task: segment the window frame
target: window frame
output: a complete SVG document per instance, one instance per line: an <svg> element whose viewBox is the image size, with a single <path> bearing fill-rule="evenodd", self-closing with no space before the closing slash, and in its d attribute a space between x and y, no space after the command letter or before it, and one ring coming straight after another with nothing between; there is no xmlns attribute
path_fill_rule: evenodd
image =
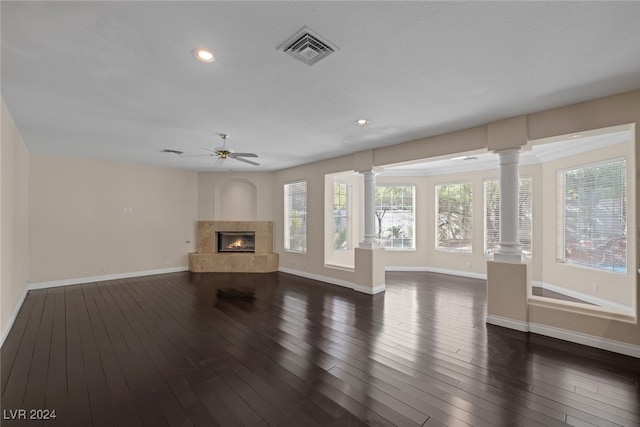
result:
<svg viewBox="0 0 640 427"><path fill-rule="evenodd" d="M593 269L601 272L625 275L629 272L627 243L629 222L628 211L629 192L627 162L626 155L596 162L577 165L556 170L556 262L566 265L575 267ZM567 230L571 229L567 225L567 189L566 185L567 173L590 169L608 165L613 165L619 162L623 165L617 176L623 180L615 188L620 198L620 214L623 219L622 223L623 235L610 237L593 237L589 240L582 239L581 232L576 230L583 227L576 226L575 237L572 247L568 249ZM591 262L583 262L584 254L593 253L594 259L606 259L607 255L606 245L613 240L612 247L622 238L625 242L623 255L618 257L624 264L623 269L616 269L615 258L615 251L611 252L611 263L604 267L598 266L597 261ZM616 222L615 212L608 216L596 216L592 219L595 228L605 217L612 224ZM576 222L582 226L580 213L586 210L585 204L580 204L573 210L577 212ZM594 186L594 192L604 188L601 181L593 180ZM580 259L569 260L567 256L572 256L574 249L578 253L582 253ZM593 242L598 239L606 239L605 243L600 244L594 247ZM595 204L590 208L598 210L599 204ZM608 231L613 231L613 226ZM614 208L614 202L610 205ZM600 229L606 230L605 226Z"/></svg>
<svg viewBox="0 0 640 427"><path fill-rule="evenodd" d="M376 220L374 228L376 234L376 238L382 243L386 250L395 251L416 251L416 196L417 198L416 184L376 183L374 196L375 200ZM407 232L410 237L390 237L390 241L392 241L392 245L386 245L384 241L380 237L382 233L380 229L380 223L381 221L378 216L379 207L377 190L382 187L389 188L410 188L412 202L409 214L411 218L411 224L410 228ZM396 243L397 239L401 239L402 246L392 246ZM404 246L405 240L410 240L410 246ZM395 216L391 216L391 222L395 223L403 220L394 221ZM407 207L407 204L401 203L400 207ZM405 198L403 191L402 197L403 203ZM392 228L398 225L391 225ZM399 234L401 229L395 234ZM395 233L391 230L392 235ZM389 217L386 221L389 222Z"/></svg>
<svg viewBox="0 0 640 427"><path fill-rule="evenodd" d="M283 187L284 193L284 240L283 245L285 251L289 252L305 254L307 251L307 228L308 186L307 179L285 183ZM292 239L294 239L291 234L291 230L293 227L292 220L290 214L295 211L292 208L294 192L289 191L304 183L304 188L303 195L301 192L300 196L304 195L304 201L300 220L301 236L296 237L302 242L300 249L292 249L291 246Z"/></svg>
<svg viewBox="0 0 640 427"><path fill-rule="evenodd" d="M335 252L344 251L353 249L352 244L352 188L352 184L347 182L334 181L333 190L333 246L332 251ZM346 222L344 241L346 246L342 248L336 248L336 236L338 232L336 225L336 218L339 218L345 222ZM344 204L339 206L344 208L345 213L337 216L336 213L336 188L344 188Z"/></svg>
<svg viewBox="0 0 640 427"><path fill-rule="evenodd" d="M473 213L473 180L467 180L463 181L456 181L436 183L434 184L435 220L435 251L442 253L463 254L468 255L472 254L474 249L473 240L473 224L474 220ZM465 218L468 220L468 227L464 230L468 238L462 239L449 239L449 241L462 240L468 241L468 249L460 248L446 247L440 245L440 211L439 188L446 186L461 186L464 185L468 185L468 213Z"/></svg>

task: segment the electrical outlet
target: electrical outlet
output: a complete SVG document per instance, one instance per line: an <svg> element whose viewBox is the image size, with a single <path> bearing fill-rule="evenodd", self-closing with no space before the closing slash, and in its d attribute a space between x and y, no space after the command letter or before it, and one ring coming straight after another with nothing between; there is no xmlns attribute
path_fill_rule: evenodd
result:
<svg viewBox="0 0 640 427"><path fill-rule="evenodd" d="M473 268L472 267L472 263L471 262L467 262L466 264L466 268L469 269Z"/></svg>
<svg viewBox="0 0 640 427"><path fill-rule="evenodd" d="M107 268L106 265L100 265L100 271L102 272L106 272Z"/></svg>
<svg viewBox="0 0 640 427"><path fill-rule="evenodd" d="M592 291L594 292L598 292L598 284L595 282L593 282L592 285Z"/></svg>

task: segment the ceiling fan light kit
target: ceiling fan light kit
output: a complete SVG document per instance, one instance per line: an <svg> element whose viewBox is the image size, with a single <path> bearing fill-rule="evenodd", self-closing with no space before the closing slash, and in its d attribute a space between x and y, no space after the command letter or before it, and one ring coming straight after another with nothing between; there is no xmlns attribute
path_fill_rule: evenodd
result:
<svg viewBox="0 0 640 427"><path fill-rule="evenodd" d="M222 133L218 136L220 136L223 142L223 146L215 148L214 155L217 155L218 159L223 160L229 158L243 162L249 164L256 166L259 166L259 163L247 159L244 157L258 157L258 155L254 153L240 153L234 152L234 150L226 147L226 141L230 135Z"/></svg>

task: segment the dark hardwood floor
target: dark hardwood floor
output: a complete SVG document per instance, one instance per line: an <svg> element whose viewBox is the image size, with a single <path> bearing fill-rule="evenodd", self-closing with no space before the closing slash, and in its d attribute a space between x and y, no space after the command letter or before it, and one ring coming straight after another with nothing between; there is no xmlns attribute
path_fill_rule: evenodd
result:
<svg viewBox="0 0 640 427"><path fill-rule="evenodd" d="M470 426L636 426L640 425L640 360L536 335L485 325L486 295L484 281L427 273L388 272L386 293L372 296L282 273L257 274L179 273L30 291L1 352L3 426L25 425L222 426L328 426L333 425ZM55 420L21 420L22 408L26 417L42 417L55 410Z"/></svg>

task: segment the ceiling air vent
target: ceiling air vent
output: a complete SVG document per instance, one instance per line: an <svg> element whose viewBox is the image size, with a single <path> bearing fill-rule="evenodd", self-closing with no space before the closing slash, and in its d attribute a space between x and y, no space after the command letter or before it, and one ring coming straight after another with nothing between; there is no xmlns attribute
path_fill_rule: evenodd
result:
<svg viewBox="0 0 640 427"><path fill-rule="evenodd" d="M183 151L176 150L172 149L164 148L166 149L161 150L161 152L166 153L174 154L179 155L183 154Z"/></svg>
<svg viewBox="0 0 640 427"><path fill-rule="evenodd" d="M313 65L335 51L337 47L326 41L320 39L318 35L313 33L312 31L305 27L277 48L296 59L309 65Z"/></svg>

